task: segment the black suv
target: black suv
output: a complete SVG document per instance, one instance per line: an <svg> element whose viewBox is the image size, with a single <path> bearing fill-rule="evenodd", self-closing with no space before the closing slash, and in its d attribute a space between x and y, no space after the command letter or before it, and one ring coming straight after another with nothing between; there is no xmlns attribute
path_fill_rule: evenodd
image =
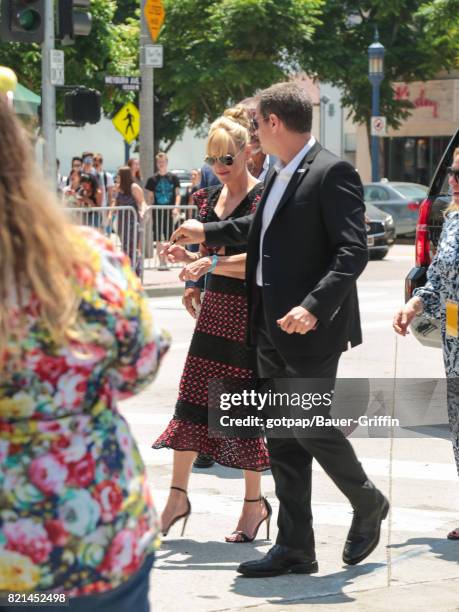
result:
<svg viewBox="0 0 459 612"><path fill-rule="evenodd" d="M447 168L451 165L454 151L459 145L459 130L457 130L447 147L436 170L426 198L420 206L418 221L416 229L415 256L415 267L411 269L405 280L405 301L410 298L414 289L425 284L427 270L434 255L438 244L444 220L444 212L451 200L448 182ZM441 348L440 325L439 320L416 317L413 321L411 328L414 335L423 345Z"/></svg>

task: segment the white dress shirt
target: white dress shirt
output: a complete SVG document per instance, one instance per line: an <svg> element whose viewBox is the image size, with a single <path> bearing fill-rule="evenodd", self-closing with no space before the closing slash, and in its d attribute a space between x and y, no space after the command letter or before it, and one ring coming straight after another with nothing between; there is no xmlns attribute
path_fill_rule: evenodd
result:
<svg viewBox="0 0 459 612"><path fill-rule="evenodd" d="M274 166L277 173L265 203L262 215L262 224L260 236L259 258L256 273L256 282L259 287L263 286L262 270L263 250L263 242L265 233L271 222L280 201L293 175L308 152L314 145L316 141L312 135L307 143L289 163L284 166L279 160Z"/></svg>

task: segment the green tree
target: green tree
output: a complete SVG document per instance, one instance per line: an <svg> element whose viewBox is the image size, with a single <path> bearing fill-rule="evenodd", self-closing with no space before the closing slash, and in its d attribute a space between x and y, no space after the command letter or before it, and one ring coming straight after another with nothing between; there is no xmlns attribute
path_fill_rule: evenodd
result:
<svg viewBox="0 0 459 612"><path fill-rule="evenodd" d="M138 16L133 15L121 24L113 24L117 4L115 0L91 0L92 30L88 37L77 37L74 46L64 47L66 83L72 85L81 85L98 89L102 92L103 111L110 113L122 102L132 98L132 94L122 93L114 88L104 86L104 74L129 75L138 73ZM39 93L41 86L41 54L40 47L34 44L8 43L0 43L0 52L1 62L15 70L21 83ZM56 47L60 48L57 40ZM62 99L58 95L58 101Z"/></svg>
<svg viewBox="0 0 459 612"><path fill-rule="evenodd" d="M320 9L324 0L194 0L164 0L166 19L158 41L164 45L165 62L164 68L155 71L156 127L159 136L168 148L182 132L185 126L198 128L210 122L228 106L254 94L256 90L284 78L297 71L302 50L319 23Z"/></svg>
<svg viewBox="0 0 459 612"><path fill-rule="evenodd" d="M309 73L316 76L322 81L329 82L341 88L345 106L351 109L357 121L369 124L371 113L371 87L368 77L367 47L373 42L375 27L378 27L380 42L385 46L385 77L381 87L381 115L386 116L390 126L396 129L409 114L413 104L406 100L394 100L392 86L395 81L427 80L435 76L440 70L454 68L459 56L457 10L459 4L458 0L421 1L417 0L327 0L323 7L322 22L304 48L302 66ZM456 6L456 12L450 12L444 7L448 4Z"/></svg>
<svg viewBox="0 0 459 612"><path fill-rule="evenodd" d="M164 0L166 18L158 42L164 45L165 67L155 71L155 113L156 135L168 149L182 133L185 127L203 128L227 106L252 95L255 91L302 69L324 81L334 83L343 90L345 105L352 110L357 120L369 123L371 90L367 74L367 47L373 41L374 27L378 26L381 41L386 48L385 73L381 94L381 113L387 116L390 126L397 127L410 111L410 102L393 99L392 87L394 81L426 80L442 70L454 67L457 62L459 42L459 22L453 17L458 14L459 0L329 0L179 0ZM139 15L139 0L91 0L93 27L90 36L77 38L75 46L66 48L66 83L100 88L105 113L109 114L135 95L104 85L104 75L138 75ZM35 91L41 89L40 50L37 45L0 43L1 62L15 69L21 82Z"/></svg>
<svg viewBox="0 0 459 612"><path fill-rule="evenodd" d="M320 8L324 0L201 0L164 0L166 19L158 40L164 47L165 62L163 68L155 71L155 150L162 141L162 147L167 151L187 127L196 128L204 127L222 112L224 108L254 94L256 90L297 72L302 48L320 22ZM126 9L120 6L133 0L118 3L118 15L126 14Z"/></svg>
<svg viewBox="0 0 459 612"><path fill-rule="evenodd" d="M318 25L322 0L164 0L166 19L158 41L164 45L165 64L163 69L155 71L155 115L156 135L168 149L182 133L186 126L194 128L202 126L211 121L227 106L253 94L256 89L264 87L297 71L302 50ZM139 14L139 0L91 0L93 27L90 36L77 39L74 46L65 48L66 83L95 87L101 90L104 111L109 114L135 95L123 93L113 87L104 86L104 74L121 75L138 75ZM0 44L1 61L16 70L21 81L37 92L40 88L40 52L37 45Z"/></svg>

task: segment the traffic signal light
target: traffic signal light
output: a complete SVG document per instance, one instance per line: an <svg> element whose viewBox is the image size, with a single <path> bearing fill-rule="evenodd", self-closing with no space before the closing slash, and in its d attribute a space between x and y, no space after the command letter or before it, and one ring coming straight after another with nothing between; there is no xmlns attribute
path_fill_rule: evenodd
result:
<svg viewBox="0 0 459 612"><path fill-rule="evenodd" d="M81 88L77 88L69 92L66 92L64 98L64 112L65 120L78 124L91 123L95 123L99 122L101 114L101 96L99 91L93 89Z"/></svg>
<svg viewBox="0 0 459 612"><path fill-rule="evenodd" d="M44 38L45 3L44 0L1 0L1 18L0 37L3 41L8 42L42 43Z"/></svg>
<svg viewBox="0 0 459 612"><path fill-rule="evenodd" d="M87 9L90 5L90 0L58 0L58 37L63 45L70 45L74 44L76 36L87 36L91 32L92 22L92 17L90 13L82 9Z"/></svg>

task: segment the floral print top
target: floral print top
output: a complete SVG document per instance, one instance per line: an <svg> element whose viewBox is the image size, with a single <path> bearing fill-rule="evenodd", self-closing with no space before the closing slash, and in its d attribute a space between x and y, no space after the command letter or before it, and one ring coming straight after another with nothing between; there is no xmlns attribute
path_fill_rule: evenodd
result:
<svg viewBox="0 0 459 612"><path fill-rule="evenodd" d="M0 591L40 591L65 592L72 596L101 592L118 586L142 565L146 555L157 546L158 526L142 460L127 424L117 410L116 400L139 391L153 379L162 356L168 347L166 339L154 333L147 305L140 291L140 282L132 271L127 257L115 251L113 245L95 230L81 228L76 233L76 240L82 241L90 256L90 266L76 272L76 286L80 299L79 316L85 340L74 340L68 347L56 346L40 321L39 306L33 296L27 297L21 312L13 311L10 316L26 315L26 331L15 346L6 346L6 358L13 349L20 349L19 358L0 373Z"/></svg>

